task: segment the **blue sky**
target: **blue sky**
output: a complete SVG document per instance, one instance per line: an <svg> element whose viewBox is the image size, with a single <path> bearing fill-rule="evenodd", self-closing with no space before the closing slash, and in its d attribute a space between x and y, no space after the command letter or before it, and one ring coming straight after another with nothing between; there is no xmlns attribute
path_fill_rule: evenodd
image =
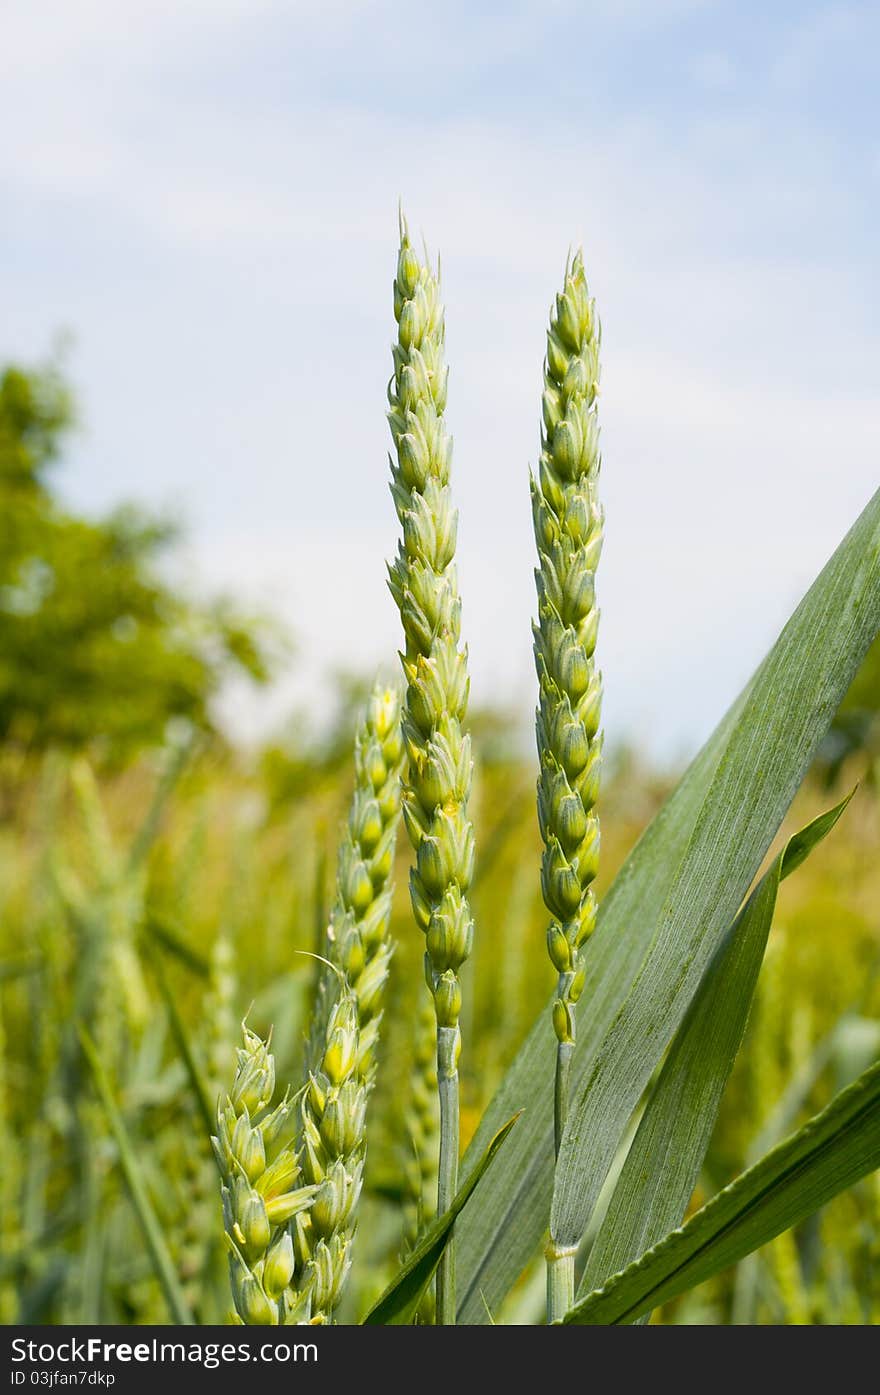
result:
<svg viewBox="0 0 880 1395"><path fill-rule="evenodd" d="M70 500L96 510L129 496L182 513L190 531L180 569L194 586L224 590L281 612L299 641L299 658L271 695L228 694L226 715L245 734L265 730L295 701L321 709L333 687L324 675L346 659L366 668L393 661L399 633L383 570L397 536L387 477L384 389L390 367L397 200L443 260L464 615L476 700L515 704L527 719L535 698L528 619L534 608L527 470L535 458L544 324L570 243L582 242L603 321L603 491L609 523L600 581L607 731L666 759L693 748L713 725L880 479L880 330L876 243L880 197L880 9L875 5L646 2L403 5L273 0L15 1L4 7L0 137L0 356L40 359L61 328L75 336L69 365L82 401L83 425L61 481Z"/></svg>

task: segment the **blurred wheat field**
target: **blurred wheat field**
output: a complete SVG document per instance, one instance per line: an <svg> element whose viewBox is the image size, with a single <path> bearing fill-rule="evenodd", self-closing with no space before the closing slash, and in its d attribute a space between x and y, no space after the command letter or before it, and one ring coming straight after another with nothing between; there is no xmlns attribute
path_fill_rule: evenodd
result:
<svg viewBox="0 0 880 1395"><path fill-rule="evenodd" d="M118 1151L85 1069L76 1029L82 1022L98 1045L137 1152L187 1300L198 1322L224 1321L230 1308L217 1174L179 1044L181 1030L216 1097L230 1082L240 1020L273 1040L280 1080L298 1082L316 965L309 955L320 942L332 889L336 836L351 789L346 762L249 765L218 742L188 752L170 751L98 777L84 761L53 755L31 764L4 757L0 833L0 1006L4 1050L0 1090L3 1210L0 1315L4 1322L163 1322L169 1319L120 1171ZM698 1204L862 1070L880 1048L880 928L876 922L878 810L875 795L864 789L819 855L783 889L755 1005L693 1204ZM541 850L534 811L534 770L487 721L477 723L478 755L473 811L480 851L473 894L476 931L473 957L463 969L462 1141L466 1143L496 1085L551 991L537 869ZM880 1320L880 1184L876 1173L742 1264L653 1315L658 1322L860 1323ZM406 892L407 849L397 854L393 956L375 1097L370 1112L365 1194L342 1321L360 1317L397 1268L406 1218L401 1178L410 1160L407 1122L423 1007L422 940L412 923ZM620 756L602 793L603 855L599 896L668 790L667 780ZM542 1321L544 1272L537 1255L498 1316L513 1322ZM804 822L821 798L807 782L782 833Z"/></svg>

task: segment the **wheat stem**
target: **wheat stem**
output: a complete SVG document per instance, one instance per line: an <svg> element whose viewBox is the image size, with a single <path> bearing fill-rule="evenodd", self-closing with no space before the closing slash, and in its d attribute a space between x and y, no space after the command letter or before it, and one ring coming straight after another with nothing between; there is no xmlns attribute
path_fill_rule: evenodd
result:
<svg viewBox="0 0 880 1395"><path fill-rule="evenodd" d="M404 1230L401 1259L405 1260L415 1247L420 1233L434 1216L438 1189L439 1147L439 1094L437 1072L436 1023L432 998L420 993L414 1024L412 1064L403 1125L406 1147L401 1176L403 1199ZM417 1325L434 1325L436 1317L435 1292L429 1287L420 1303L416 1319Z"/></svg>
<svg viewBox="0 0 880 1395"><path fill-rule="evenodd" d="M437 1067L440 1113L440 1148L438 1172L437 1212L440 1216L451 1207L457 1187L459 1147L459 1079L457 1065L460 1043L460 1035L457 1027L437 1027ZM455 1324L455 1250L450 1239L441 1257L437 1272L437 1322L441 1325Z"/></svg>
<svg viewBox="0 0 880 1395"><path fill-rule="evenodd" d="M554 1139L555 1155L558 1155L568 1114L570 1069L573 1050L573 1041L558 1042L557 1042L554 1088Z"/></svg>
<svg viewBox="0 0 880 1395"><path fill-rule="evenodd" d="M584 985L583 947L595 927L596 905L591 886L599 864L599 823L594 811L599 786L601 679L593 664L599 613L595 603L595 574L602 543L603 516L597 493L600 464L596 403L598 391L600 330L595 305L589 294L580 251L569 265L551 315L544 369L541 452L538 476L531 479L532 507L539 562L536 572L538 619L532 630L539 691L536 730L539 759L538 816L544 847L541 872L543 898L552 918L547 934L548 952L559 977L552 1019L557 1040L554 1092L554 1138L557 1157L567 1119L570 1065L575 1041L574 1008ZM568 1294L569 1262L548 1256L548 1303L551 1316Z"/></svg>
<svg viewBox="0 0 880 1395"><path fill-rule="evenodd" d="M545 1253L547 1270L547 1322L552 1323L560 1321L573 1305L575 1286L575 1259L576 1253L574 1249L559 1250L550 1242Z"/></svg>
<svg viewBox="0 0 880 1395"><path fill-rule="evenodd" d="M444 347L445 329L437 277L415 254L403 221L393 302L399 337L393 351L394 373L389 389L389 422L397 459L392 462L392 494L403 531L397 555L389 570L389 585L400 611L405 637L404 669L407 685L403 730L407 759L402 811L416 859L409 880L414 917L426 940L425 975L434 1000L438 1032L438 1081L441 1103L441 1179L438 1191L438 1210L454 1188L458 1162L458 1106L455 1074L461 994L458 972L471 950L473 930L467 894L473 876L474 838L467 810L472 774L469 737L462 730L468 695L466 652L460 645L460 605L454 561L457 523L449 484L451 444L444 421L447 387ZM439 1283L445 1295L441 1321L454 1322L453 1241L449 1241Z"/></svg>

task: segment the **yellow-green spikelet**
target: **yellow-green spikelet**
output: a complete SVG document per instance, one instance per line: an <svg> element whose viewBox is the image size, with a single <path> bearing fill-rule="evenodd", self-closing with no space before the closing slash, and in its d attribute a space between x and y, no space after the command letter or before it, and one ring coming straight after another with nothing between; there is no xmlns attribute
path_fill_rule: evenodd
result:
<svg viewBox="0 0 880 1395"><path fill-rule="evenodd" d="M303 1176L315 1189L310 1205L296 1216L294 1235L298 1288L309 1295L312 1321L329 1322L340 1300L350 1266L358 1200L361 1194L366 1146L365 1119L369 1088L359 1069L358 1009L356 997L343 978L337 979L337 996L329 1011L319 1063L311 1072L301 1102Z"/></svg>
<svg viewBox="0 0 880 1395"><path fill-rule="evenodd" d="M237 1067L231 1093L218 1108L217 1133L212 1142L223 1181L221 1191L229 1257L232 1295L238 1320L244 1325L293 1325L310 1320L310 1293L296 1285L292 1222L312 1202L317 1188L303 1181L298 1155L289 1141L292 1107L287 1098L272 1109L275 1086L275 1061L264 1042L244 1027L244 1043L237 1053Z"/></svg>
<svg viewBox="0 0 880 1395"><path fill-rule="evenodd" d="M426 939L426 977L435 1002L438 1025L457 1030L460 1002L458 971L472 949L473 928L467 894L473 876L474 836L467 812L472 773L470 739L462 730L469 690L465 649L460 646L461 610L454 559L457 523L450 490L451 441L444 422L448 374L444 354L445 327L437 277L416 255L403 226L393 298L399 336L393 350L394 374L389 387L389 422L397 459L391 463L393 499L403 531L396 558L389 568L389 585L401 614L406 642L402 661L407 684L403 728L407 759L402 812L417 859L409 880L414 916Z"/></svg>
<svg viewBox="0 0 880 1395"><path fill-rule="evenodd" d="M600 327L595 305L589 293L580 252L567 269L563 288L552 311L544 370L542 445L538 475L531 478L532 508L540 564L535 572L538 596L538 621L533 627L539 694L536 729L539 759L538 816L543 841L542 892L553 919L548 931L548 951L559 976L552 1018L559 1042L574 1041L573 1007L583 986L582 947L595 926L596 906L591 886L598 868L599 823L594 811L599 786L601 679L593 663L599 614L595 601L595 573L602 545L603 513L597 494L600 459L596 404L599 376Z"/></svg>
<svg viewBox="0 0 880 1395"><path fill-rule="evenodd" d="M400 695L396 689L377 684L372 691L354 743L355 787L338 854L335 899L327 934L326 957L345 977L356 999L358 1014L358 1065L362 1080L371 1081L392 947L389 935L392 889L391 877L401 804L401 772L404 756L400 720ZM307 1057L309 1069L319 1068L328 1016L336 994L336 976L328 969L322 976L311 1025Z"/></svg>

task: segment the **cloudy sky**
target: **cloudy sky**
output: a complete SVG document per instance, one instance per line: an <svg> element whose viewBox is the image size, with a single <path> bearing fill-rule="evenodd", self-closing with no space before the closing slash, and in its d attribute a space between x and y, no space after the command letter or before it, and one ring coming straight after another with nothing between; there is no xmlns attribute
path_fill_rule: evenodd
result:
<svg viewBox="0 0 880 1395"><path fill-rule="evenodd" d="M708 732L880 479L880 291L875 254L880 207L880 9L874 4L524 0L523 4L248 0L5 0L0 64L0 357L42 359L60 329L74 334L69 364L82 404L83 424L61 481L71 502L98 511L127 496L181 512L190 529L184 569L195 586L221 588L282 613L298 639L298 661L272 696L229 695L228 714L243 732L263 731L294 701L326 704L334 665L372 668L394 656L399 632L382 565L395 549L396 523L388 490L384 393L390 366L397 199L444 263L462 587L475 700L533 707L529 621L534 601L527 470L535 458L544 323L570 244L582 242L603 321L603 490L609 525L600 581L607 731L667 760L692 748Z"/></svg>

